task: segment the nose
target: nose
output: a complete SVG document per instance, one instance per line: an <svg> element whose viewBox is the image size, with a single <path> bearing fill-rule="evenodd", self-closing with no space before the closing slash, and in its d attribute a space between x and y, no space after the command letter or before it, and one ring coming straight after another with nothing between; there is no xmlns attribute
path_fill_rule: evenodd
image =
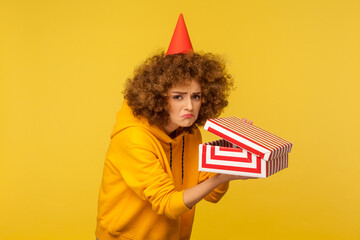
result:
<svg viewBox="0 0 360 240"><path fill-rule="evenodd" d="M187 97L189 98L186 98L186 103L185 104L186 110L192 111L193 109L193 103L191 97Z"/></svg>

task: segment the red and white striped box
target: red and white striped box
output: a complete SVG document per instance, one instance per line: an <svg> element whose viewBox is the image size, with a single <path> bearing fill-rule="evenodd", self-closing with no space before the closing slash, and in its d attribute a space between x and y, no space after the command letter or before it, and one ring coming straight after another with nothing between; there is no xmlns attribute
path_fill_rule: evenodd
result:
<svg viewBox="0 0 360 240"><path fill-rule="evenodd" d="M199 171L230 174L253 177L265 178L283 169L288 167L288 154L291 150L293 144L260 128L245 122L236 117L228 117L226 118L210 119L206 121L204 129L222 138L219 140L199 145Z"/></svg>

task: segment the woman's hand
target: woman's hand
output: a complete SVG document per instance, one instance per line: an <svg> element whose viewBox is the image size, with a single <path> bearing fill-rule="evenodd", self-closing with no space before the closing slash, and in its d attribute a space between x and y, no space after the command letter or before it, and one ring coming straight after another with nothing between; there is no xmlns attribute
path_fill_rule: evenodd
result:
<svg viewBox="0 0 360 240"><path fill-rule="evenodd" d="M252 125L253 125L253 121L249 121L251 120L247 121L247 119L245 118L240 119L244 122L246 122Z"/></svg>
<svg viewBox="0 0 360 240"><path fill-rule="evenodd" d="M243 180L254 179L258 179L255 177L250 177L237 175L221 174L217 174L220 179L221 177L221 182L226 182L234 180Z"/></svg>

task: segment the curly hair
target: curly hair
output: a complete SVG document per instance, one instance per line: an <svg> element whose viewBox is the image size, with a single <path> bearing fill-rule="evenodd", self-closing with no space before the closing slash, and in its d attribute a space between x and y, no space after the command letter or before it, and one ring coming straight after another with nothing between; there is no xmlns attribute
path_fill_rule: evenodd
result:
<svg viewBox="0 0 360 240"><path fill-rule="evenodd" d="M206 119L218 117L222 111L228 104L227 98L233 85L233 80L231 75L227 73L224 62L220 57L210 53L201 54L197 53L189 54L182 54L166 55L162 52L145 60L145 62L136 69L132 78L128 78L126 84L124 92L124 96L133 112L136 117L143 117L147 119L149 123L162 127L169 122L168 105L168 89L177 85L190 84L192 79L197 80L201 86L202 96L200 111L198 117L193 126L185 129L187 131L192 132L191 128L195 125L201 125L205 123Z"/></svg>

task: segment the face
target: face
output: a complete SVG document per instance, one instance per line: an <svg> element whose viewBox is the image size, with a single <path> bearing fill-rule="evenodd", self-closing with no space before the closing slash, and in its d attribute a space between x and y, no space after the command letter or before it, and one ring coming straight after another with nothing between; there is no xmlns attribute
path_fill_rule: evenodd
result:
<svg viewBox="0 0 360 240"><path fill-rule="evenodd" d="M168 135L179 127L191 127L196 120L198 116L201 105L201 98L202 96L200 84L196 80L192 80L189 85L180 85L174 86L168 90L169 118L169 123L164 128Z"/></svg>

